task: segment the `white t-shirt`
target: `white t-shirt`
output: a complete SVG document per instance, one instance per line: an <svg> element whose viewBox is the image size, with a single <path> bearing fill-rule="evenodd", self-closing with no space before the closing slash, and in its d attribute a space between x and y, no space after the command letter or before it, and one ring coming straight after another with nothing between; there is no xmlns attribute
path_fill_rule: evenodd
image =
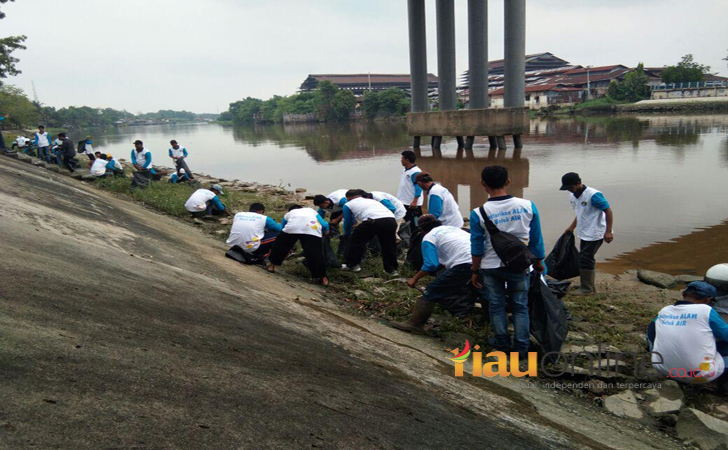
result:
<svg viewBox="0 0 728 450"><path fill-rule="evenodd" d="M263 215L253 212L241 212L234 215L233 223L229 237L226 241L229 247L238 246L248 253L252 253L260 247L260 243L264 236L267 217Z"/></svg>
<svg viewBox="0 0 728 450"><path fill-rule="evenodd" d="M136 164L143 167L146 163L147 159L147 155L151 152L145 148L142 148L144 149L140 152L139 152L135 149L132 150L132 154L136 157Z"/></svg>
<svg viewBox="0 0 728 450"><path fill-rule="evenodd" d="M50 145L51 140L49 136L48 132L41 133L39 132L35 134L38 139L38 144L37 142L38 147L49 147Z"/></svg>
<svg viewBox="0 0 728 450"><path fill-rule="evenodd" d="M472 264L470 234L460 228L451 226L440 226L427 233L423 239L423 243L426 242L433 244L436 248L439 262L448 269L461 264Z"/></svg>
<svg viewBox="0 0 728 450"><path fill-rule="evenodd" d="M106 164L109 162L100 158L96 158L93 163L90 169L90 174L96 176L103 176L106 172Z"/></svg>
<svg viewBox="0 0 728 450"><path fill-rule="evenodd" d="M464 224L464 221L458 205L453 196L446 188L438 184L433 184L428 193L428 211L433 198L431 197L436 196L443 200L442 201L443 205L442 212L438 219L445 225L462 228Z"/></svg>
<svg viewBox="0 0 728 450"><path fill-rule="evenodd" d="M170 151L173 158L180 158L184 157L184 154L185 148L181 146L179 146L178 150L173 147L170 148Z"/></svg>
<svg viewBox="0 0 728 450"><path fill-rule="evenodd" d="M681 304L664 307L659 313L655 323L655 339L653 351L659 353L662 357L664 364L654 364L661 361L657 355L652 354L652 361L656 370L666 376L688 383L704 383L714 380L723 374L725 367L725 360L717 351L715 338L709 323L711 307L707 305L697 304ZM696 377L685 376L691 370L699 371Z"/></svg>
<svg viewBox="0 0 728 450"><path fill-rule="evenodd" d="M340 205L341 200L345 198L345 195L348 189L340 189L331 193L326 197L334 203L331 206L332 212L337 212L342 210L342 205Z"/></svg>
<svg viewBox="0 0 728 450"><path fill-rule="evenodd" d="M403 173L401 174L397 197L401 202L409 206L415 197L415 185L412 180L412 176L422 171L418 166L414 166L409 169L404 169ZM422 194L417 202L417 206L422 206L424 201Z"/></svg>
<svg viewBox="0 0 728 450"><path fill-rule="evenodd" d="M360 197L349 201L346 203L345 207L348 207L357 222L361 223L367 220L374 220L384 218L393 218L395 217L393 213L378 201Z"/></svg>
<svg viewBox="0 0 728 450"><path fill-rule="evenodd" d="M577 199L572 192L569 197L570 203L576 214L577 222L576 234L579 239L587 241L595 241L603 239L606 231L606 213L592 205L592 196L601 192L591 187L587 187Z"/></svg>
<svg viewBox="0 0 728 450"><path fill-rule="evenodd" d="M85 147L84 153L87 155L93 155L95 152L93 146L90 144L86 144Z"/></svg>
<svg viewBox="0 0 728 450"><path fill-rule="evenodd" d="M372 191L371 193L374 200L381 202L383 200L388 200L395 208L395 219L400 220L404 218L406 214L406 209L403 203L396 197L390 194L384 192L378 191Z"/></svg>
<svg viewBox="0 0 728 450"><path fill-rule="evenodd" d="M19 148L24 148L29 140L23 136L20 136L16 138L16 142Z"/></svg>
<svg viewBox="0 0 728 450"><path fill-rule="evenodd" d="M304 234L322 237L323 226L318 219L318 214L313 208L299 208L288 212L283 218L285 224L282 231L288 234Z"/></svg>
<svg viewBox="0 0 728 450"><path fill-rule="evenodd" d="M525 245L529 244L530 238L531 222L533 218L533 204L531 201L516 197L512 197L504 200L486 202L483 206L486 213L499 230L507 232L513 235L522 241ZM480 264L482 269L495 269L503 266L502 262L494 250L490 242L490 237L479 210L477 207L474 211L478 217L485 236L485 253Z"/></svg>
<svg viewBox="0 0 728 450"><path fill-rule="evenodd" d="M198 212L205 211L207 207L207 202L213 199L217 195L210 190L206 189L199 189L194 192L185 204L186 209L191 212ZM139 161L137 158L137 162Z"/></svg>

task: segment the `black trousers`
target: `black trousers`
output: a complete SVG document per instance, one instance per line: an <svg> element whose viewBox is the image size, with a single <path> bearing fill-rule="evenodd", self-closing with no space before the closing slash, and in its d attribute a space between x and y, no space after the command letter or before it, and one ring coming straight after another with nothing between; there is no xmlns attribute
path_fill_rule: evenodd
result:
<svg viewBox="0 0 728 450"><path fill-rule="evenodd" d="M326 277L326 266L324 258L322 238L316 236L305 234L289 234L282 231L277 237L274 243L269 256L269 261L275 265L281 265L286 257L297 242L300 241L306 261L306 265L311 273L312 277L318 279Z"/></svg>
<svg viewBox="0 0 728 450"><path fill-rule="evenodd" d="M416 208L412 208L408 205L405 205L406 209L406 214L404 218L405 223L410 222L415 222L416 218L421 216L422 214L422 207L420 206L414 207Z"/></svg>
<svg viewBox="0 0 728 450"><path fill-rule="evenodd" d="M74 166L73 159L75 155L71 155L65 154L63 156L63 163L70 172L75 172Z"/></svg>
<svg viewBox="0 0 728 450"><path fill-rule="evenodd" d="M398 269L396 239L397 221L393 218L380 218L382 219L369 220L362 223L355 228L349 240L349 246L346 260L349 267L354 267L360 263L367 248L367 244L374 238L378 238L381 249L382 258L385 271L390 272L394 271Z"/></svg>
<svg viewBox="0 0 728 450"><path fill-rule="evenodd" d="M580 269L585 270L594 270L596 266L595 256L598 250L603 243L603 239L595 241L588 241L580 240L580 251L579 255Z"/></svg>

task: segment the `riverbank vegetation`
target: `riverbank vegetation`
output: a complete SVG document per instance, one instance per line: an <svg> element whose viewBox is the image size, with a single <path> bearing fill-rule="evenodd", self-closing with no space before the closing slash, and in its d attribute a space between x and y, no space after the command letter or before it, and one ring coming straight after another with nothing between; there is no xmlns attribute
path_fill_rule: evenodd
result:
<svg viewBox="0 0 728 450"><path fill-rule="evenodd" d="M69 130L94 127L109 127L117 124L154 122L169 123L189 123L202 120L210 120L216 118L217 114L198 114L186 111L161 110L153 113L134 114L124 110L118 110L111 108L96 108L85 106L72 106L58 109L31 101L23 90L13 85L0 85L0 113L9 115L5 125L12 129L34 128L39 124L44 124L47 129L60 129Z"/></svg>

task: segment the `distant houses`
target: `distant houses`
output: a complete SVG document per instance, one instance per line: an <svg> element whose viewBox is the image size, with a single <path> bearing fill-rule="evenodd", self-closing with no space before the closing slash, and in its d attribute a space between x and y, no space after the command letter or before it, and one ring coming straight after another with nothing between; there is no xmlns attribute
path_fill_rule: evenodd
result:
<svg viewBox="0 0 728 450"><path fill-rule="evenodd" d="M611 82L624 80L625 76L636 69L619 64L598 67L575 65L548 52L526 55L526 90L525 105L532 109L538 109L555 105L566 106L592 99L605 97ZM409 96L410 90L410 76L406 74L311 74L300 86L300 92L309 92L315 89L319 82L329 80L341 89L349 89L356 95L359 102L367 91L378 91L393 88L403 89ZM663 68L644 68L654 99L699 96L728 96L728 89L725 89L728 78L707 74L705 79L706 85L688 87L680 86L664 86L660 77ZM504 60L489 61L488 86L491 107L503 107L504 70ZM469 99L469 74L467 70L461 75L458 97L462 104L467 106ZM437 102L438 77L432 74L428 74L429 97L434 106Z"/></svg>

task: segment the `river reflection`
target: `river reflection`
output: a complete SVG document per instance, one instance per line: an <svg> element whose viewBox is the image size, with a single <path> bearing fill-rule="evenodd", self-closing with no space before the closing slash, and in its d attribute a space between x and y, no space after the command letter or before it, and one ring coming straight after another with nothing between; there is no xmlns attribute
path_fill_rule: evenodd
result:
<svg viewBox="0 0 728 450"><path fill-rule="evenodd" d="M574 217L566 195L558 190L561 174L571 171L579 172L586 183L603 191L615 210L615 242L602 247L598 256L603 260L629 254L629 264L674 270L692 267L698 272L711 264L728 260L724 222L728 216L728 204L721 195L728 191L728 115L634 115L571 117L555 119L533 119L522 151L492 152L485 139L478 139L472 152L459 151L454 140L444 140L441 152L434 153L428 145L421 148L417 162L456 196L464 215L485 201L486 195L480 184L480 174L484 166L497 163L508 167L511 177L511 193L535 201L542 216L547 246L551 246ZM169 139L176 139L190 150L189 163L193 170L231 179L252 180L294 188L305 187L311 193L325 193L342 188L359 188L396 193L401 168L399 154L412 145L403 122L401 123L298 124L230 127L215 125L169 125L91 131L101 149L120 157L128 157L134 139L142 139L153 153L155 164L171 164L166 156ZM681 259L679 264L660 263L661 250L638 251L674 241L669 253ZM699 252L678 251L674 248L686 249L694 239L721 244L699 246ZM715 227L717 231L695 234Z"/></svg>

